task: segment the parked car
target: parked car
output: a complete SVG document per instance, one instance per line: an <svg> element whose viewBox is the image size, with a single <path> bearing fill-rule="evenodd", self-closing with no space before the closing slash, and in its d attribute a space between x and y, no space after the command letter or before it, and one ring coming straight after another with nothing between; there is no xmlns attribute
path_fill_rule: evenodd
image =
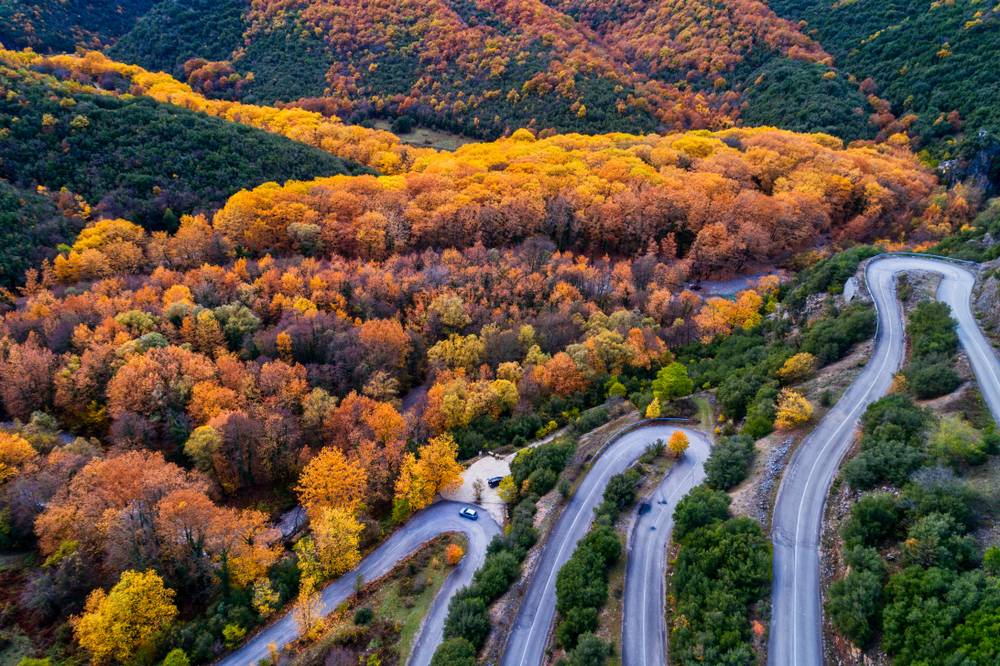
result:
<svg viewBox="0 0 1000 666"><path fill-rule="evenodd" d="M487 481L489 488L497 488L501 482L504 477L500 476L496 476L488 479Z"/></svg>
<svg viewBox="0 0 1000 666"><path fill-rule="evenodd" d="M466 506L459 511L459 515L466 519L473 520L478 520L478 511L468 506Z"/></svg>

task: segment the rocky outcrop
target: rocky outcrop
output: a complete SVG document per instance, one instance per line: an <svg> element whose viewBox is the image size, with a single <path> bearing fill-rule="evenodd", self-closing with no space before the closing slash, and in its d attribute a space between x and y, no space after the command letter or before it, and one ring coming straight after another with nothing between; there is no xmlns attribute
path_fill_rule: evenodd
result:
<svg viewBox="0 0 1000 666"><path fill-rule="evenodd" d="M983 266L981 279L974 294L973 306L976 316L980 319L980 324L989 334L1000 335L1000 260L996 260Z"/></svg>

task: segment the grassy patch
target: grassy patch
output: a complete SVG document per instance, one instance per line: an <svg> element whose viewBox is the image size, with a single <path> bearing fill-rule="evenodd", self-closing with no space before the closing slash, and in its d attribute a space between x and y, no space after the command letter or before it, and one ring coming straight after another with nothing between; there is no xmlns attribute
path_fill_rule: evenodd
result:
<svg viewBox="0 0 1000 666"><path fill-rule="evenodd" d="M322 636L312 644L296 650L289 662L295 666L319 666L332 660L336 663L367 663L373 657L383 664L402 664L406 662L415 637L432 602L453 568L446 563L445 551L450 544L457 543L465 550L468 545L463 535L445 534L433 540L397 566L387 575L366 585L360 593L343 604L327 619L327 627Z"/></svg>

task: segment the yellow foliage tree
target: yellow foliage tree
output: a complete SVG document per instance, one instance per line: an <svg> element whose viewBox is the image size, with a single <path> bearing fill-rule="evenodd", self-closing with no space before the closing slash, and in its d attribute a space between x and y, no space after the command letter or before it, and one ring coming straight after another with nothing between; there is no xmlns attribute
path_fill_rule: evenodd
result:
<svg viewBox="0 0 1000 666"><path fill-rule="evenodd" d="M516 484L512 476L506 475L501 481L497 490L498 495L503 502L510 504L516 500L517 496L517 489Z"/></svg>
<svg viewBox="0 0 1000 666"><path fill-rule="evenodd" d="M331 578L340 576L356 566L360 561L360 536L364 527L351 512L341 508L329 507L323 509L318 518L313 521L313 531L317 557L324 574Z"/></svg>
<svg viewBox="0 0 1000 666"><path fill-rule="evenodd" d="M15 477L26 464L36 457L37 453L28 441L19 435L6 432L0 432L0 485Z"/></svg>
<svg viewBox="0 0 1000 666"><path fill-rule="evenodd" d="M801 352L789 357L778 371L778 376L784 383L790 383L802 380L811 375L814 371L816 367L816 358L813 354L806 352Z"/></svg>
<svg viewBox="0 0 1000 666"><path fill-rule="evenodd" d="M401 514L406 514L428 506L439 492L460 484L463 468L457 461L457 445L451 435L445 434L431 439L418 450L418 457L411 454L405 456L395 488L397 508Z"/></svg>
<svg viewBox="0 0 1000 666"><path fill-rule="evenodd" d="M323 626L323 604L320 593L316 588L316 580L309 576L304 576L301 581L299 594L293 608L293 618L298 625L305 639L315 639L321 633Z"/></svg>
<svg viewBox="0 0 1000 666"><path fill-rule="evenodd" d="M668 449L675 458L680 458L685 452L689 445L689 440L686 434L683 431L677 430L673 432L668 441Z"/></svg>
<svg viewBox="0 0 1000 666"><path fill-rule="evenodd" d="M81 646L90 652L93 663L133 663L142 654L154 649L157 641L170 626L177 615L177 609L173 602L174 592L165 586L161 578L153 571L139 572L130 570L124 572L118 582L108 594L97 588L88 597L83 614L72 619L75 634Z"/></svg>
<svg viewBox="0 0 1000 666"><path fill-rule="evenodd" d="M787 430L795 428L809 421L813 413L813 405L800 393L790 389L783 389L779 396L775 422L776 429Z"/></svg>
<svg viewBox="0 0 1000 666"><path fill-rule="evenodd" d="M326 447L305 466L296 489L301 503L312 514L319 514L322 509L327 508L343 509L353 514L358 511L365 496L368 480L366 471L354 461L348 460L341 450L335 447Z"/></svg>
<svg viewBox="0 0 1000 666"><path fill-rule="evenodd" d="M645 412L645 418L658 418L661 416L662 410L659 398L655 397L648 405Z"/></svg>

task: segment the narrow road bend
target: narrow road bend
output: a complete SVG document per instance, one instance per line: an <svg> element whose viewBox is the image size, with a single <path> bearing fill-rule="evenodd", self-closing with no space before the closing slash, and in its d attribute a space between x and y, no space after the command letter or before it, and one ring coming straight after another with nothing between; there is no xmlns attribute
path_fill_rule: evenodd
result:
<svg viewBox="0 0 1000 666"><path fill-rule="evenodd" d="M464 533L468 541L465 557L448 577L433 602L415 640L408 663L422 666L430 663L434 651L442 639L448 604L453 594L471 581L473 574L484 563L487 545L494 536L500 533L500 527L485 511L481 511L478 522L461 518L458 512L465 504L447 501L440 501L414 515L408 522L362 560L356 568L327 585L321 594L325 615L353 595L358 574L366 581L372 581L389 573L397 564L433 538L448 532ZM299 636L300 628L290 612L263 629L242 646L219 661L219 666L252 666L269 656L269 644L274 644L279 650Z"/></svg>
<svg viewBox="0 0 1000 666"><path fill-rule="evenodd" d="M512 627L501 662L502 666L537 666L544 661L545 650L555 617L555 586L557 573L573 553L577 543L588 531L593 521L594 510L602 499L604 489L612 476L620 473L643 454L648 446L658 439L667 441L672 433L678 430L685 432L691 443L691 449L697 452L707 445L703 433L663 422L652 422L615 437L592 463L591 468L563 511L541 551L539 565L528 585Z"/></svg>
<svg viewBox="0 0 1000 666"><path fill-rule="evenodd" d="M622 666L659 666L667 664L667 632L665 614L666 593L665 589L666 555L673 526L673 514L679 501L692 489L703 482L705 475L704 465L711 451L711 445L705 434L688 431L689 446L684 456L671 469L647 501L650 507L648 512L638 515L629 538L626 566L622 632Z"/></svg>
<svg viewBox="0 0 1000 666"><path fill-rule="evenodd" d="M950 306L958 323L958 337L968 356L983 395L995 419L1000 420L1000 364L992 347L978 327L970 303L975 277L973 269L951 262L929 257L885 255L872 260L866 268L866 280L878 313L878 326L873 354L867 365L837 403L796 450L782 478L773 514L774 573L772 592L772 616L769 634L768 663L774 666L819 666L824 660L822 633L823 618L820 582L819 541L826 499L843 457L851 447L856 427L868 404L886 395L903 360L905 345L905 327L895 289L897 275L909 271L928 271L942 276L936 298Z"/></svg>

